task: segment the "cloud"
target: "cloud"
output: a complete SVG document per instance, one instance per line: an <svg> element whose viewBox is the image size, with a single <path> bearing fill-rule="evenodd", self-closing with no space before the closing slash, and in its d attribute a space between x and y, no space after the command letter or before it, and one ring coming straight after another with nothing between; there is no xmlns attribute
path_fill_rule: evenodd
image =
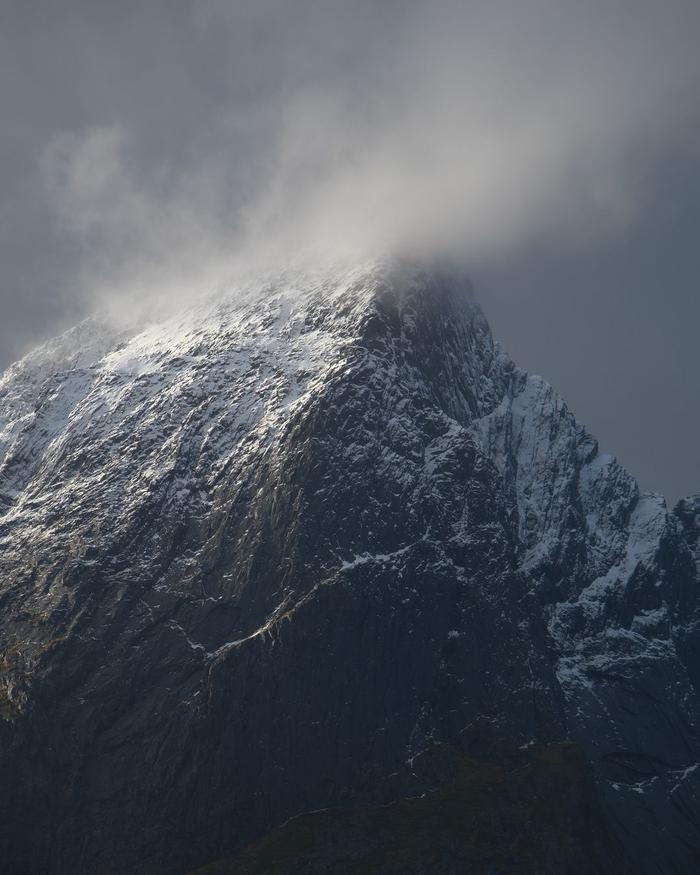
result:
<svg viewBox="0 0 700 875"><path fill-rule="evenodd" d="M165 162L146 177L141 174L128 133L118 125L92 127L79 133L61 133L52 138L43 154L42 168L51 205L62 231L74 238L80 249L81 288L86 299L94 306L120 305L125 299L156 304L183 302L200 290L203 283L213 284L223 278L223 262L232 255L233 233L220 214L215 170L181 175Z"/></svg>
<svg viewBox="0 0 700 875"><path fill-rule="evenodd" d="M649 4L623 5L532 3L431 4L430 12L413 9L412 25L401 32L390 75L376 95L323 87L297 95L287 106L279 129L275 162L249 219L251 238L287 236L291 247L310 241L325 249L341 244L363 248L394 243L413 249L459 249L472 258L498 257L538 236L575 236L631 221L645 163L672 141L695 108L693 94L700 82L700 75L687 18Z"/></svg>
<svg viewBox="0 0 700 875"><path fill-rule="evenodd" d="M82 287L101 301L118 295L180 297L223 282L242 260L272 261L304 250L314 257L365 254L396 248L413 252L459 254L472 263L501 259L543 238L570 245L635 221L636 201L648 168L695 123L700 67L695 46L700 14L696 4L636 2L482 2L388 3L382 15L374 4L298 3L293 13L287 4L269 0L257 7L208 2L194 7L193 25L199 39L215 39L238 50L241 58L215 104L209 138L199 135L187 154L140 154L138 132L116 123L52 136L43 156L43 170L52 207L63 231L80 243Z"/></svg>

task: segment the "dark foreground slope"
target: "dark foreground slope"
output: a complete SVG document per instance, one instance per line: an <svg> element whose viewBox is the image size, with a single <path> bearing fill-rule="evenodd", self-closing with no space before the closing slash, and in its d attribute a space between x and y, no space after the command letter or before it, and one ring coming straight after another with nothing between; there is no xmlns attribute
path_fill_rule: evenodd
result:
<svg viewBox="0 0 700 875"><path fill-rule="evenodd" d="M528 765L509 771L491 764L463 759L455 763L450 781L433 792L375 807L343 811L328 810L298 816L237 856L198 869L194 875L308 875L331 872L335 875L365 875L371 873L418 875L445 872L523 875L572 872L596 874L622 864L617 848L592 802L594 796L584 763L572 746L552 745L537 751Z"/></svg>
<svg viewBox="0 0 700 875"><path fill-rule="evenodd" d="M8 873L179 873L234 854L293 817L322 809L347 812L296 819L257 848L275 855L290 842L303 859L306 824L322 844L364 832L359 848L413 848L426 872L459 872L476 856L484 871L596 871L691 873L700 865L698 542L700 503L689 499L670 515L660 497L641 494L631 477L588 436L545 381L525 375L498 351L467 287L453 279L378 265L333 277L279 276L206 304L133 336L88 323L13 367L0 384L0 614L0 856ZM570 750L577 751L568 783L531 751ZM414 871L382 857L371 871ZM513 835L516 858L504 859L500 836ZM411 825L439 821L455 834L423 829ZM493 838L470 835L487 820ZM459 825L453 811L475 812Z"/></svg>

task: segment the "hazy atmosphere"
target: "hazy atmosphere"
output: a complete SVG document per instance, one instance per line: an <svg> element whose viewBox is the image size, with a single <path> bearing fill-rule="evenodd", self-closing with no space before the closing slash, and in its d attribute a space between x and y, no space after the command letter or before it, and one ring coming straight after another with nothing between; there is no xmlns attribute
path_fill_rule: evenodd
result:
<svg viewBox="0 0 700 875"><path fill-rule="evenodd" d="M695 0L596 2L455 2L260 0L253 2L5 2L0 7L1 203L0 367L105 303L117 309L146 298L159 307L228 280L241 262L275 263L299 251L362 255L394 249L457 258L467 266L497 337L520 365L547 377L606 449L618 455L646 489L662 491L672 500L700 489L698 376L700 314L698 229L700 225L700 6Z"/></svg>

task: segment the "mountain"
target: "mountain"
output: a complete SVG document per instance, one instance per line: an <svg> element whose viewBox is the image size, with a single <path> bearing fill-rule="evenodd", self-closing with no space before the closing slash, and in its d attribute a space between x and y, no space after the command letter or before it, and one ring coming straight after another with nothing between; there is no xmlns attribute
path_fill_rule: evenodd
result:
<svg viewBox="0 0 700 875"><path fill-rule="evenodd" d="M116 329L93 318L15 364L0 381L0 858L5 873L183 873L205 866L209 872L568 872L691 873L700 868L700 496L682 501L671 513L660 496L641 493L633 478L581 427L551 385L518 369L496 344L468 283L458 276L386 260L340 271L270 273L138 329Z"/></svg>

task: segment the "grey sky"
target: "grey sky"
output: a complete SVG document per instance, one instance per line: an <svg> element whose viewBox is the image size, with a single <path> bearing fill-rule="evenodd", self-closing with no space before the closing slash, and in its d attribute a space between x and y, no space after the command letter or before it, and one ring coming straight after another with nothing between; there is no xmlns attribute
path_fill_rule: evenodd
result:
<svg viewBox="0 0 700 875"><path fill-rule="evenodd" d="M302 246L399 246L460 254L468 265L496 334L520 364L549 378L583 422L648 487L675 497L700 489L698 374L700 314L698 229L700 225L700 5L694 0L578 0L433 0L244 0L60 1L4 1L0 6L0 264L0 367L104 301L121 306L145 296L162 303L224 281L243 252L269 259Z"/></svg>

